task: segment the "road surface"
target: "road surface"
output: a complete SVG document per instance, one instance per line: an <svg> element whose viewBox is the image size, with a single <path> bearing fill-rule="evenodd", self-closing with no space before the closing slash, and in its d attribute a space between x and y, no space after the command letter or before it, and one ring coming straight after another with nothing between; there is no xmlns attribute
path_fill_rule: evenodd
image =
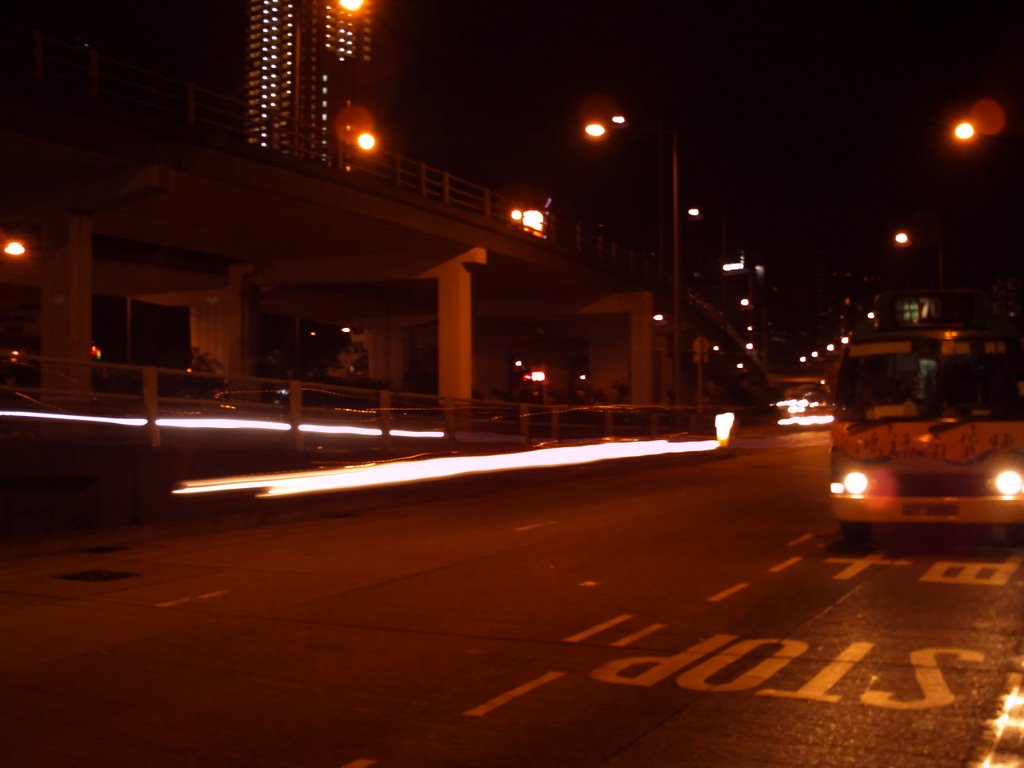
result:
<svg viewBox="0 0 1024 768"><path fill-rule="evenodd" d="M709 458L680 457L564 471L558 481L525 473L449 484L397 505L352 511L340 493L330 518L10 560L0 565L0 765L9 768L148 766L374 768L764 766L933 768L1024 765L1024 704L1012 693L1021 687L1024 616L1022 550L966 536L884 537L856 550L842 543L828 514L827 448L820 434L792 445L763 442Z"/></svg>

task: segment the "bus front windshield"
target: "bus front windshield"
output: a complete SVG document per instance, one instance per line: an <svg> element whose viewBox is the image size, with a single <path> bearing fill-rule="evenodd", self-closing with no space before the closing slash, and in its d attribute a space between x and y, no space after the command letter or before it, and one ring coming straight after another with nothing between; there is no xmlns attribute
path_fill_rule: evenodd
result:
<svg viewBox="0 0 1024 768"><path fill-rule="evenodd" d="M983 340L906 339L902 340L872 342L851 346L841 368L836 395L836 417L844 420L869 421L888 419L980 418L1011 419L1024 417L1024 370L1020 345L1017 339Z"/></svg>

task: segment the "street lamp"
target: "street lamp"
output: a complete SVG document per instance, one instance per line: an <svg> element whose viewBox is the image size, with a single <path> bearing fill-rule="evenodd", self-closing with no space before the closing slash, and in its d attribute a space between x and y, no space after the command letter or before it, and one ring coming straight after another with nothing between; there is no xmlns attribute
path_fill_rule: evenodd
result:
<svg viewBox="0 0 1024 768"><path fill-rule="evenodd" d="M968 143L974 141L978 136L995 137L1002 133L1006 126L1007 119L1005 110L999 102L990 98L982 98L973 103L967 115L956 123L953 128L953 136L959 143Z"/></svg>
<svg viewBox="0 0 1024 768"><path fill-rule="evenodd" d="M27 253L27 248L22 240L16 238L4 239L2 250L5 255L14 258L19 258L23 256Z"/></svg>
<svg viewBox="0 0 1024 768"><path fill-rule="evenodd" d="M671 216L672 220L671 237L673 300L672 333L672 383L673 403L680 404L681 373L681 345L682 323L681 317L682 301L680 242L679 171L678 132L674 129L668 129L659 121L657 125L659 144L668 135L670 143L671 162ZM592 120L585 125L584 132L590 140L602 140L607 136L609 129L608 121L613 128L625 128L629 125L625 115L613 115L607 120Z"/></svg>
<svg viewBox="0 0 1024 768"><path fill-rule="evenodd" d="M544 230L545 230L546 218L545 213L537 209L517 209L510 211L510 218L520 226L523 230L539 237L546 237Z"/></svg>
<svg viewBox="0 0 1024 768"><path fill-rule="evenodd" d="M364 132L359 133L355 140L356 147L365 152L370 152L376 149L377 140L374 134L365 130Z"/></svg>
<svg viewBox="0 0 1024 768"><path fill-rule="evenodd" d="M962 121L955 126L953 130L953 134L956 139L962 142L967 142L973 140L977 134L972 123L968 121Z"/></svg>

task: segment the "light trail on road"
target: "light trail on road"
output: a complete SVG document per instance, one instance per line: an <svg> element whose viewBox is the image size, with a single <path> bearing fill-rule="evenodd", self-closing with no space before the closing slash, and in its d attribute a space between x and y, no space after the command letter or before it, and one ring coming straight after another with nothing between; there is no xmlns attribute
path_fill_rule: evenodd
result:
<svg viewBox="0 0 1024 768"><path fill-rule="evenodd" d="M578 465L617 459L715 451L721 446L717 440L677 442L663 440L621 441L579 446L569 446L495 455L459 456L369 464L338 469L228 477L187 481L173 492L179 495L200 494L249 490L259 491L258 497L273 497L393 485L472 474Z"/></svg>

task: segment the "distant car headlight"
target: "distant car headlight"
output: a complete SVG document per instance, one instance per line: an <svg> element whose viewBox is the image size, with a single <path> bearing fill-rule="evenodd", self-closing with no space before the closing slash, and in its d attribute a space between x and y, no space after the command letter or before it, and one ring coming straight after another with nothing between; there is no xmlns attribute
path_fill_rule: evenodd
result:
<svg viewBox="0 0 1024 768"><path fill-rule="evenodd" d="M1024 486L1024 480L1019 472L1008 470L1001 473L995 478L994 483L996 489L1001 495L1008 496L1019 494Z"/></svg>
<svg viewBox="0 0 1024 768"><path fill-rule="evenodd" d="M868 489L868 479L866 475L860 472L851 472L844 477L842 483L847 493L854 495L861 495Z"/></svg>

